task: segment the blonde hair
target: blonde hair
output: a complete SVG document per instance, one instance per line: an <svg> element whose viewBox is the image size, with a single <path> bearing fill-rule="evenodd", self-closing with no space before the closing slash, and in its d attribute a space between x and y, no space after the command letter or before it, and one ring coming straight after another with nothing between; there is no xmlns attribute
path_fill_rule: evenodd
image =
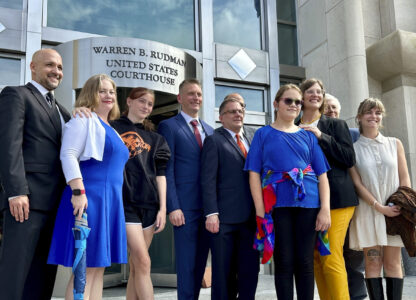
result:
<svg viewBox="0 0 416 300"><path fill-rule="evenodd" d="M359 127L359 130L361 134L362 132L362 127L360 121L359 123L359 118L367 112L373 109L374 108L376 108L381 111L383 118L385 115L385 108L382 102L377 98L373 98L369 97L371 98L367 98L361 102L358 108L356 118L356 122ZM380 122L380 128L382 128L382 124Z"/></svg>
<svg viewBox="0 0 416 300"><path fill-rule="evenodd" d="M108 120L114 120L120 118L120 112L117 100L116 87L115 83L110 77L105 74L98 74L89 78L85 83L80 93L80 94L75 103L75 107L85 107L89 108L93 111L98 107L100 103L99 92L103 81L106 80L111 83L115 93L115 102L113 107L108 115Z"/></svg>
<svg viewBox="0 0 416 300"><path fill-rule="evenodd" d="M323 114L325 105L325 92L323 84L321 80L319 79L314 78L310 78L303 81L300 86L301 93L303 98L304 98L304 94L306 91L307 90L314 85L317 84L321 87L322 91L322 103L320 107L319 106L319 111L322 115ZM302 111L303 109L304 105L303 107L302 105Z"/></svg>

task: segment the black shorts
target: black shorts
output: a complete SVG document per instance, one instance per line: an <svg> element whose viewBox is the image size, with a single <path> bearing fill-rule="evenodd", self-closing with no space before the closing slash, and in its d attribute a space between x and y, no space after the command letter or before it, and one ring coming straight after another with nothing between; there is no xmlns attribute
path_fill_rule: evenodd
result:
<svg viewBox="0 0 416 300"><path fill-rule="evenodd" d="M145 229L154 225L157 216L158 210L152 209L148 209L140 208L128 205L125 205L124 209L125 215L125 220L126 224L141 224L143 229Z"/></svg>

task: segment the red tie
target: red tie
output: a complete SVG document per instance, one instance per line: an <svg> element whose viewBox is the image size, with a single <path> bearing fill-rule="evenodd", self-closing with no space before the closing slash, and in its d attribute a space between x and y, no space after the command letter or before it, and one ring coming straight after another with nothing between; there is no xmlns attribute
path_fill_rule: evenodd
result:
<svg viewBox="0 0 416 300"><path fill-rule="evenodd" d="M243 143L240 138L239 134L236 134L237 145L238 145L243 154L246 159L247 156L247 151Z"/></svg>
<svg viewBox="0 0 416 300"><path fill-rule="evenodd" d="M197 126L198 125L198 121L197 120L194 120L190 121L190 123L192 126L194 130L194 134L196 138L198 144L201 149L202 149L202 140L200 132Z"/></svg>

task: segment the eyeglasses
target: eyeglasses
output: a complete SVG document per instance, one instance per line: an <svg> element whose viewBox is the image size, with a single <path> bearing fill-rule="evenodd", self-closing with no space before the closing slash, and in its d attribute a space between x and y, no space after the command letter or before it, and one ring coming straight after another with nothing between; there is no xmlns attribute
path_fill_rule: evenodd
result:
<svg viewBox="0 0 416 300"><path fill-rule="evenodd" d="M245 111L241 109L235 109L233 110L229 110L222 112L222 116L223 115L227 113L233 114L237 114L237 113L241 115L244 115Z"/></svg>
<svg viewBox="0 0 416 300"><path fill-rule="evenodd" d="M285 105L289 106L293 104L293 103L297 106L302 106L303 104L303 100L297 99L287 98L286 98L279 99L285 103Z"/></svg>
<svg viewBox="0 0 416 300"><path fill-rule="evenodd" d="M309 89L305 91L305 93L311 95L315 93L319 95L325 95L325 91L320 89L315 89L317 90L311 89Z"/></svg>

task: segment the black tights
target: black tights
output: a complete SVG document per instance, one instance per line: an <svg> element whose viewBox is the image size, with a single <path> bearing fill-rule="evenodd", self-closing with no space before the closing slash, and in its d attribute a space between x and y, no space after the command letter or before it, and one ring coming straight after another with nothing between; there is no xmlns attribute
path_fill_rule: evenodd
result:
<svg viewBox="0 0 416 300"><path fill-rule="evenodd" d="M275 286L278 299L282 300L293 299L293 277L295 277L297 295L297 299L308 300L314 298L314 268L313 264L314 258L314 250L316 239L315 223L319 208L297 208L286 207L282 208L274 208L273 215L275 234L274 261L275 267Z"/></svg>

